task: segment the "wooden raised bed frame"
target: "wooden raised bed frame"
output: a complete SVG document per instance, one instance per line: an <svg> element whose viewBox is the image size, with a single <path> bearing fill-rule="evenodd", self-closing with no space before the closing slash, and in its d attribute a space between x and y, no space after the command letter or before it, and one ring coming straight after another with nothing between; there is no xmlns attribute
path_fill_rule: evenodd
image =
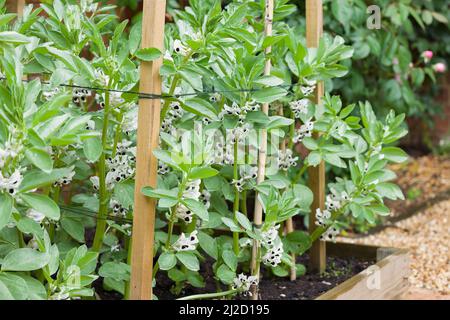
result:
<svg viewBox="0 0 450 320"><path fill-rule="evenodd" d="M343 243L333 243L327 242L327 255L345 258L353 257L364 259L372 259L378 262L318 297L316 300L393 300L398 299L407 291L409 286L408 277L410 274L410 259L407 250L403 249L389 248L373 246Z"/></svg>

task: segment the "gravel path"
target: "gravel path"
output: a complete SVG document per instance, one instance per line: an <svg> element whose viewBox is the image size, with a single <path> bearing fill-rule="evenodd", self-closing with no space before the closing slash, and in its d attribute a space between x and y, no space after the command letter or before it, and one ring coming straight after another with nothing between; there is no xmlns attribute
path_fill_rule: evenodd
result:
<svg viewBox="0 0 450 320"><path fill-rule="evenodd" d="M376 234L357 239L342 238L341 241L391 247L406 248L410 250L411 258L411 265L412 273L410 277L411 291L406 298L416 299L450 299L450 200L445 200L429 208L424 211L404 220L400 221Z"/></svg>

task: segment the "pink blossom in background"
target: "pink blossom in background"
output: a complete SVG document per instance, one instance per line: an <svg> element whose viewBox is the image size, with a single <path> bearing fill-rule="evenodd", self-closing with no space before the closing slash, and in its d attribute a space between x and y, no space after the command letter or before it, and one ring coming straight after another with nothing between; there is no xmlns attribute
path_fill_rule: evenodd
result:
<svg viewBox="0 0 450 320"><path fill-rule="evenodd" d="M436 63L433 67L434 71L438 73L444 73L446 70L446 65L443 63Z"/></svg>
<svg viewBox="0 0 450 320"><path fill-rule="evenodd" d="M423 52L422 55L423 56L425 60L431 60L433 56L433 52L431 50L427 50Z"/></svg>

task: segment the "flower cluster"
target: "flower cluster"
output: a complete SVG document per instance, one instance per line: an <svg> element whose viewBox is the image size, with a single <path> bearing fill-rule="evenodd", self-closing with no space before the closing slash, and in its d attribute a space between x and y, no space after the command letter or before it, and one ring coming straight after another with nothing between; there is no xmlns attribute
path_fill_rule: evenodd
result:
<svg viewBox="0 0 450 320"><path fill-rule="evenodd" d="M113 211L113 215L116 216L126 217L128 210L125 208L117 201L113 199L111 199L110 203L110 207Z"/></svg>
<svg viewBox="0 0 450 320"><path fill-rule="evenodd" d="M210 207L210 202L211 194L208 190L204 189L201 193L199 200L202 202L206 209L209 209Z"/></svg>
<svg viewBox="0 0 450 320"><path fill-rule="evenodd" d="M16 169L12 175L8 177L4 177L1 171L0 172L0 190L3 190L7 192L7 193L11 195L15 195L17 192L22 181L23 177L21 172L20 169Z"/></svg>
<svg viewBox="0 0 450 320"><path fill-rule="evenodd" d="M177 240L172 246L175 251L191 251L196 249L196 245L197 245L199 241L197 237L197 230L195 230L187 236L183 233L182 232L180 236Z"/></svg>
<svg viewBox="0 0 450 320"><path fill-rule="evenodd" d="M262 244L267 250L265 254L262 258L263 263L270 266L274 267L281 263L281 258L284 251L282 242L278 238L278 230L280 227L280 225L273 225L266 231L262 232Z"/></svg>
<svg viewBox="0 0 450 320"><path fill-rule="evenodd" d="M135 171L136 151L136 147L131 147L131 141L124 140L117 145L117 151L115 157L108 157L107 162L108 172L106 176L106 185L109 190L113 189L115 184L133 177ZM99 176L94 176L90 178L92 183L95 190L99 189Z"/></svg>
<svg viewBox="0 0 450 320"><path fill-rule="evenodd" d="M249 181L257 178L257 171L258 171L257 167L253 167L243 166L241 167L240 168L240 174L241 178L239 179L233 179L232 182L238 192L242 192L244 189L245 184Z"/></svg>
<svg viewBox="0 0 450 320"><path fill-rule="evenodd" d="M190 224L192 221L193 214L191 210L182 204L179 204L176 209L176 216L179 220L180 219L187 224Z"/></svg>
<svg viewBox="0 0 450 320"><path fill-rule="evenodd" d="M339 233L339 230L334 226L333 226L329 228L320 236L320 240L325 241L327 241L326 240L335 242L336 241L336 237Z"/></svg>
<svg viewBox="0 0 450 320"><path fill-rule="evenodd" d="M92 95L91 91L87 89L81 88L76 88L73 90L72 99L73 103L78 104L87 102L87 97Z"/></svg>
<svg viewBox="0 0 450 320"><path fill-rule="evenodd" d="M161 125L161 130L174 136L175 134L175 130L176 130L173 124L174 122L175 121L183 116L184 112L179 101L174 101L170 103L168 112L167 112L166 116Z"/></svg>
<svg viewBox="0 0 450 320"><path fill-rule="evenodd" d="M0 146L0 167L3 168L7 162L15 159L19 155L23 148L23 144L21 140L17 138L18 132L14 126L9 126L8 129L9 135L3 147Z"/></svg>
<svg viewBox="0 0 450 320"><path fill-rule="evenodd" d="M297 165L298 157L293 157L293 152L290 148L285 150L279 150L278 155L278 168L283 170L286 171L291 167L295 167Z"/></svg>
<svg viewBox="0 0 450 320"><path fill-rule="evenodd" d="M250 288L253 284L254 286L258 285L258 277L256 276L247 276L241 273L233 280L233 284L232 287L235 291L236 290L245 295L248 294L251 296Z"/></svg>
<svg viewBox="0 0 450 320"><path fill-rule="evenodd" d="M183 192L183 198L187 198L191 199L198 200L201 194L200 191L200 185L201 181L200 179L196 179L196 180L189 181L186 185L186 187L184 191Z"/></svg>
<svg viewBox="0 0 450 320"><path fill-rule="evenodd" d="M168 174L166 173L170 172L168 165L164 164L166 163L160 162L158 164L158 171L157 169L158 174L163 175Z"/></svg>
<svg viewBox="0 0 450 320"><path fill-rule="evenodd" d="M313 128L314 128L314 122L313 122L310 120L301 125L299 129L297 129L293 138L293 142L295 143L299 143L300 142L306 137L311 137Z"/></svg>
<svg viewBox="0 0 450 320"><path fill-rule="evenodd" d="M62 187L62 186L70 184L75 174L75 171L72 170L69 174L61 178L54 182L53 186L57 186Z"/></svg>
<svg viewBox="0 0 450 320"><path fill-rule="evenodd" d="M307 114L308 112L308 107L310 104L310 100L305 98L301 99L296 101L294 101L289 104L292 111L295 117L296 118L300 118L302 114Z"/></svg>

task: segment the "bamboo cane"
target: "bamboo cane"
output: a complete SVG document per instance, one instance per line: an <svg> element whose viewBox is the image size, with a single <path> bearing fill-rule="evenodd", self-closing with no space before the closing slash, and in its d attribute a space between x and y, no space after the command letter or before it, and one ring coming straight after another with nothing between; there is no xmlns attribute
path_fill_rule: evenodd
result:
<svg viewBox="0 0 450 320"><path fill-rule="evenodd" d="M158 145L160 124L160 110L161 104L160 99L141 99L139 105L137 141L137 158L135 188L135 198L131 260L130 299L138 300L152 300L152 279L155 212L156 206L155 200L144 196L141 192L142 188L146 186L156 187L157 177L157 161L152 152ZM143 5L142 36L142 48L154 47L163 50L165 12L166 0L144 0ZM140 91L161 94L161 78L159 72L162 62L162 58L151 62L142 62L141 69Z"/></svg>
<svg viewBox="0 0 450 320"><path fill-rule="evenodd" d="M265 180L265 172L267 153L267 130L262 128L260 138L260 144L258 156L258 167L257 184L259 184ZM274 0L266 0L264 17L265 19L265 28L264 33L266 37L271 36L272 34L273 13L274 7ZM252 254L251 269L253 274L259 277L260 269L259 260L260 258L259 241L254 240ZM262 224L262 206L256 194L255 201L254 217L253 221L256 228L259 228ZM264 71L264 75L270 75L271 69L271 62L270 58L266 57ZM253 292L252 297L253 301L258 299L258 289L256 285L252 289ZM269 103L263 103L262 110L267 116L269 109ZM266 56L269 56L271 52L271 45L265 49Z"/></svg>

